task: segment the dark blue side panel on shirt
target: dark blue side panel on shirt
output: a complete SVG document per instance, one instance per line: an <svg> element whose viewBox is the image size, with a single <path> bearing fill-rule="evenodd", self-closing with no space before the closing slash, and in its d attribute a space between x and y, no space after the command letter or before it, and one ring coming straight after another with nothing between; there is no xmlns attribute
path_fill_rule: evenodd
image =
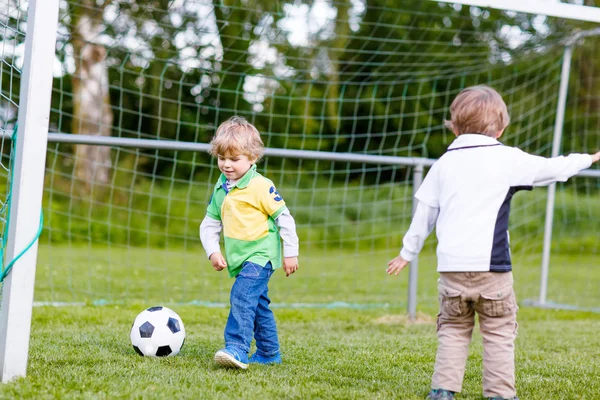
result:
<svg viewBox="0 0 600 400"><path fill-rule="evenodd" d="M490 272L507 272L512 270L508 233L508 227L510 212L510 203L514 194L518 191L523 190L532 190L532 186L516 186L510 188L499 210L494 231L491 259Z"/></svg>

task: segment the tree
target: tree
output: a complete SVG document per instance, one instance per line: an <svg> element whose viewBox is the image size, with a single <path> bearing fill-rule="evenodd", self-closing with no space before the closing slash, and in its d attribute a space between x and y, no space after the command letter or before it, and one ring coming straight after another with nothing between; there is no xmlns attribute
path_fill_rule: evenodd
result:
<svg viewBox="0 0 600 400"><path fill-rule="evenodd" d="M108 69L106 61L107 52L104 46L96 41L104 28L103 12L111 0L105 0L101 6L97 6L95 0L84 0L77 4L71 4L72 9L71 30L75 61L75 72L72 78L73 102L73 112L72 133L77 134L97 136L111 136L113 120L113 114L110 103L108 76ZM97 183L102 184L108 184L111 165L110 148L105 146L85 145L76 145L75 176L83 183L82 187L89 191L91 187Z"/></svg>

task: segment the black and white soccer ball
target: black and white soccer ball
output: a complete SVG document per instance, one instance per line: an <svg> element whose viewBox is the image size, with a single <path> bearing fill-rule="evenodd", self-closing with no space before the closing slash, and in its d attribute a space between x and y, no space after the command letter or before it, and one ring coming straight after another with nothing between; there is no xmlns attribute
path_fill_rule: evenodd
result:
<svg viewBox="0 0 600 400"><path fill-rule="evenodd" d="M142 311L136 318L132 326L130 334L130 338L134 349L139 355L144 356L158 357L171 356L178 354L184 344L185 334L185 329L182 321L178 314L166 307L160 306L155 306Z"/></svg>

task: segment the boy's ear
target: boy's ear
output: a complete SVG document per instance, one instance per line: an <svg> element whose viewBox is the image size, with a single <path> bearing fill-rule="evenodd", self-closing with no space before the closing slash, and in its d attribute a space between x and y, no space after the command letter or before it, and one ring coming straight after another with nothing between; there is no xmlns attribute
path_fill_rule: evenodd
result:
<svg viewBox="0 0 600 400"><path fill-rule="evenodd" d="M444 123L445 127L451 131L457 138L460 134L456 128L455 130L455 127L451 120L445 120Z"/></svg>
<svg viewBox="0 0 600 400"><path fill-rule="evenodd" d="M495 138L497 139L501 137L504 131L504 129L502 130L498 133L497 134Z"/></svg>

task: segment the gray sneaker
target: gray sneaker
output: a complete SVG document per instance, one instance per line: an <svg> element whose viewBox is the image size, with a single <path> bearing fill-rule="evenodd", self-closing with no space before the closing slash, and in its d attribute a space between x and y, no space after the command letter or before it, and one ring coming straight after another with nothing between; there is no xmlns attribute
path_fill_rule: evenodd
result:
<svg viewBox="0 0 600 400"><path fill-rule="evenodd" d="M453 400L454 398L454 392L443 389L432 389L426 398L426 399L433 400Z"/></svg>

